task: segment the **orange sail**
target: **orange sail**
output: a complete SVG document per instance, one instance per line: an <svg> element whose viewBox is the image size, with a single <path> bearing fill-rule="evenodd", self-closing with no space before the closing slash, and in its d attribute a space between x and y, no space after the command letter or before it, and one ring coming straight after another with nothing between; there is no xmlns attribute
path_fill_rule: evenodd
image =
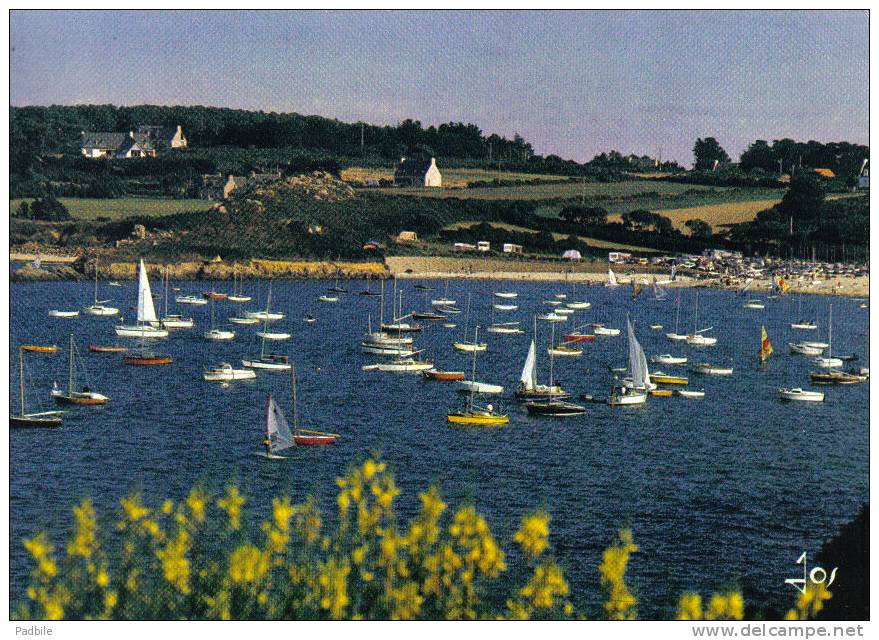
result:
<svg viewBox="0 0 879 640"><path fill-rule="evenodd" d="M768 359L773 352L773 348L769 340L768 335L766 331L765 326L761 326L761 342L759 354L760 361L763 362Z"/></svg>

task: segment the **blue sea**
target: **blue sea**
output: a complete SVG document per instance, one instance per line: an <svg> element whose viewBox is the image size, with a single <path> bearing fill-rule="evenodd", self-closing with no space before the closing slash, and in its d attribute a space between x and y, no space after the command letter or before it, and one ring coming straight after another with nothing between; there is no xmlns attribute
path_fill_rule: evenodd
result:
<svg viewBox="0 0 879 640"><path fill-rule="evenodd" d="M91 495L103 524L111 525L121 497L137 489L154 505L165 497L180 498L198 481L220 490L231 479L243 488L253 517L267 514L272 496L288 491L296 501L316 493L328 514L334 513L335 478L369 453L379 453L394 471L401 494L396 503L404 521L418 509L418 493L437 482L451 507L472 500L507 550L522 515L541 506L551 514L551 543L570 580L574 601L593 617L600 614L597 564L618 527L630 526L640 550L631 558L628 577L644 618L668 615L682 590L698 590L704 595L729 586L742 587L749 603L786 609L798 593L783 581L802 571L796 560L805 551L814 554L868 499L868 384L826 388L826 403L784 403L775 397L778 386L809 386L809 358L788 354L787 341L827 339L828 304L833 304L833 353L865 355L868 312L851 299L803 295L802 313L820 323L817 331L792 331L798 304L796 296L766 300L766 310L747 310L735 291L699 291L699 328L712 326L719 345L700 349L664 338L675 326L676 300L681 297L680 333L692 331L697 291L672 289L662 302L646 291L633 300L631 288L578 287L575 297L593 304L557 326L558 333L593 321L621 329L621 335L585 344L582 358L555 358L554 379L571 393L606 396L614 376L609 367L626 366L626 315L648 355L671 353L736 368L733 378L690 375L690 388L705 388L704 400L652 397L644 407L616 408L590 402L584 416L561 419L530 417L512 398L532 335L532 317L550 309L542 302L571 289L560 283L450 282L447 294L464 310L471 295L470 332L491 322L494 291L516 291L518 312L495 312L495 322L521 321L524 335L479 334L490 347L477 357L477 379L505 385L510 424L502 428L465 429L449 426L445 413L463 402L452 383L424 381L420 376L361 372L361 366L378 360L359 351L369 317L377 324L380 299L356 295L367 283L349 280L338 304L318 302L330 281L278 281L273 284L272 308L288 315L270 327L292 333L292 339L271 346L292 356L298 371L299 408L303 426L343 435L337 446L294 448L287 460L270 462L253 456L263 437L266 393L273 392L289 415L289 375L260 371L255 381L234 383L229 389L201 380L204 368L259 354L258 326L237 326L233 342L208 341L201 335L210 325L210 306L170 309L196 318L196 328L177 330L157 347L175 358L171 366L133 367L122 363L122 354L88 353L89 344L137 344L137 340L116 338L112 328L119 318L50 319L49 309L78 309L92 303L92 282L11 284L10 402L18 408L18 346L24 343L59 344L58 355L26 354L28 410L49 409L52 383L67 380L66 346L72 332L92 388L113 398L105 407L72 407L58 430L15 430L10 433L11 594L21 599L30 569L20 541L46 528L59 548L70 526L72 504ZM463 337L464 313L453 330L427 321L415 344L442 369L470 370L471 356L452 350L451 343ZM215 303L217 321L265 305L267 282L245 282L253 304ZM110 287L103 281L100 292L131 321L135 317L136 284ZM400 282L405 310L421 310L444 293L445 282L424 295L411 280ZM548 382L550 325L538 322L539 382ZM765 326L776 352L765 368L757 364L761 325ZM229 283L170 283L184 293L230 289ZM666 372L685 373L687 367L661 366ZM385 318L390 315L391 289L387 289ZM301 321L308 312L318 319L313 325Z"/></svg>

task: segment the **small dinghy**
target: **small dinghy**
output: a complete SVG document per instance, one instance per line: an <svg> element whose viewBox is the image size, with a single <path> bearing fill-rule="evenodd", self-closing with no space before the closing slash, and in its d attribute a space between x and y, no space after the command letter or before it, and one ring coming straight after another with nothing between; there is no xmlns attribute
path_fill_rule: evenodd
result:
<svg viewBox="0 0 879 640"><path fill-rule="evenodd" d="M519 293L513 292L495 292L494 295L499 298L506 299L513 299L517 297Z"/></svg>
<svg viewBox="0 0 879 640"><path fill-rule="evenodd" d="M321 295L318 299L319 301L327 303L337 303L339 300L339 296Z"/></svg>
<svg viewBox="0 0 879 640"><path fill-rule="evenodd" d="M514 311L518 309L518 305L512 304L494 304L493 307L495 310L502 311Z"/></svg>
<svg viewBox="0 0 879 640"><path fill-rule="evenodd" d="M266 340L277 341L286 340L291 337L291 333L281 332L276 332L258 331L255 336L262 338Z"/></svg>
<svg viewBox="0 0 879 640"><path fill-rule="evenodd" d="M488 333L503 334L521 334L525 332L520 328L518 322L510 322L506 323L494 323L487 328Z"/></svg>
<svg viewBox="0 0 879 640"><path fill-rule="evenodd" d="M560 345L547 347L547 351L548 355L566 357L577 357L583 355L583 349L580 349L568 346Z"/></svg>
<svg viewBox="0 0 879 640"><path fill-rule="evenodd" d="M705 390L691 390L684 389L680 390L676 390L676 394L681 397L698 399L699 398L704 398L705 394Z"/></svg>
<svg viewBox="0 0 879 640"><path fill-rule="evenodd" d="M570 309L577 310L583 310L588 309L592 306L590 302L580 301L576 301L572 302L568 302L565 306Z"/></svg>
<svg viewBox="0 0 879 640"><path fill-rule="evenodd" d="M90 345L88 349L90 352L101 353L113 353L126 352L129 348L122 346L102 346Z"/></svg>
<svg viewBox="0 0 879 640"><path fill-rule="evenodd" d="M50 317L63 318L71 318L79 316L79 311L67 311L55 310L51 310L47 313Z"/></svg>
<svg viewBox="0 0 879 640"><path fill-rule="evenodd" d="M258 318L236 317L229 317L228 320L230 323L240 325L252 325L257 324L260 322Z"/></svg>
<svg viewBox="0 0 879 640"><path fill-rule="evenodd" d="M593 331L596 336L607 336L611 337L620 335L620 330L618 329L606 327L601 324L592 324Z"/></svg>
<svg viewBox="0 0 879 640"><path fill-rule="evenodd" d="M419 361L410 358L369 365L362 366L362 371L374 371L396 373L418 373L430 370L434 368L433 362Z"/></svg>
<svg viewBox="0 0 879 640"><path fill-rule="evenodd" d="M673 365L686 364L689 358L685 356L674 356L670 354L661 354L659 355L655 355L651 357L651 362L658 364Z"/></svg>
<svg viewBox="0 0 879 640"><path fill-rule="evenodd" d="M185 295L181 296L176 296L175 301L179 304L185 304L201 306L208 304L208 300L204 298L193 295Z"/></svg>
<svg viewBox="0 0 879 640"><path fill-rule="evenodd" d="M760 310L765 309L765 305L762 301L758 300L750 300L742 304L743 308L749 309Z"/></svg>
<svg viewBox="0 0 879 640"><path fill-rule="evenodd" d="M309 314L302 321L308 324L312 324L316 322L317 321L315 317Z"/></svg>
<svg viewBox="0 0 879 640"><path fill-rule="evenodd" d="M817 330L818 326L817 323L809 321L801 321L799 322L791 323L790 326L792 329L805 330Z"/></svg>
<svg viewBox="0 0 879 640"><path fill-rule="evenodd" d="M567 316L563 315L559 315L555 313L550 313L538 316L539 320L551 322L562 322L567 321Z"/></svg>
<svg viewBox="0 0 879 640"><path fill-rule="evenodd" d="M206 339L213 340L230 340L234 339L235 335L234 331L225 330L221 329L210 329L203 334Z"/></svg>
<svg viewBox="0 0 879 640"><path fill-rule="evenodd" d="M435 370L425 371L422 374L425 379L440 381L457 381L465 379L465 372L461 371L446 371L434 369Z"/></svg>
<svg viewBox="0 0 879 640"><path fill-rule="evenodd" d="M58 349L57 345L35 345L28 344L20 346L22 350L27 352L44 353L56 353Z"/></svg>
<svg viewBox="0 0 879 640"><path fill-rule="evenodd" d="M663 325L658 323L654 323L649 325L650 330L659 330L663 329Z"/></svg>
<svg viewBox="0 0 879 640"><path fill-rule="evenodd" d="M543 303L544 305L553 306L559 306L563 303L559 300L544 300Z"/></svg>
<svg viewBox="0 0 879 640"><path fill-rule="evenodd" d="M727 376L733 375L733 367L724 367L712 365L708 363L699 363L694 366L692 370L697 373L708 375Z"/></svg>

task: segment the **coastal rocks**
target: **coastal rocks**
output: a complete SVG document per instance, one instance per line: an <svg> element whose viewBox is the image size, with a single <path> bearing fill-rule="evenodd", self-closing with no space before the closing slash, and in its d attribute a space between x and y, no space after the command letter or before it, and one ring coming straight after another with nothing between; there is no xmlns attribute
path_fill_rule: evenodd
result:
<svg viewBox="0 0 879 640"><path fill-rule="evenodd" d="M255 187L252 193L255 198L267 199L291 195L300 198L335 202L353 199L356 191L348 184L338 179L326 172L316 171L310 174L303 174L286 178L269 184Z"/></svg>
<svg viewBox="0 0 879 640"><path fill-rule="evenodd" d="M78 280L82 278L82 274L74 268L68 265L59 265L43 266L36 268L32 264L28 264L23 267L12 272L10 278L12 282L39 282L69 280Z"/></svg>

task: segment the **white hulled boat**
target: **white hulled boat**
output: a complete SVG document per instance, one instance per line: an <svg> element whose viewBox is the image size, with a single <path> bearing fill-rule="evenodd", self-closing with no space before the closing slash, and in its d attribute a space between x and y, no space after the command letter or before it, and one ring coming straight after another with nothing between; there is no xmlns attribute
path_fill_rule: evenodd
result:
<svg viewBox="0 0 879 640"><path fill-rule="evenodd" d="M138 273L138 288L137 325L116 325L115 330L116 334L121 337L154 338L161 338L166 337L170 334L167 330L152 325L159 322L155 310L152 294L143 259L140 259Z"/></svg>

